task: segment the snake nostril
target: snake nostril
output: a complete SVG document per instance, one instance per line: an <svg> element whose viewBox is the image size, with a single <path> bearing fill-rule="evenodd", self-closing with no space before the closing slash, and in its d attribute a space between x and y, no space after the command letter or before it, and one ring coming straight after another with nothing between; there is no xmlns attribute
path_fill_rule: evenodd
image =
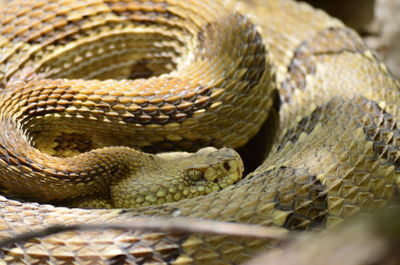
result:
<svg viewBox="0 0 400 265"><path fill-rule="evenodd" d="M224 162L224 164L223 165L226 170L229 171L231 167L230 168L229 162Z"/></svg>

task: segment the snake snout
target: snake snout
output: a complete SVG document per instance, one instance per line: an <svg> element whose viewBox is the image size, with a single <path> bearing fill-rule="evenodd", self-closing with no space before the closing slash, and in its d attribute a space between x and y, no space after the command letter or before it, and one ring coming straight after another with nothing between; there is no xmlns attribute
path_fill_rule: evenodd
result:
<svg viewBox="0 0 400 265"><path fill-rule="evenodd" d="M193 164L184 171L185 176L193 182L198 182L213 183L213 190L219 190L237 182L237 181L241 179L244 168L242 160L237 152L229 148L225 148L217 149L212 147L208 147L199 150L195 155L205 156L204 162L202 163Z"/></svg>

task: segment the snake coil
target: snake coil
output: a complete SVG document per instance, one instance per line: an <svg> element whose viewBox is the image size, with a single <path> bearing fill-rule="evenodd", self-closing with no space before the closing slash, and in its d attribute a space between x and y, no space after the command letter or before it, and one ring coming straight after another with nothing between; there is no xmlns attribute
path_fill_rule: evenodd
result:
<svg viewBox="0 0 400 265"><path fill-rule="evenodd" d="M203 185L206 195L160 205L134 209L88 210L23 202L0 196L0 239L8 239L25 232L34 231L56 224L128 224L138 216L153 216L184 219L197 218L280 227L291 231L332 227L355 213L388 205L398 188L399 178L399 84L353 31L321 11L291 0L203 1L150 0L39 0L31 1L13 0L0 14L0 127L0 186L2 193L41 202L68 199L85 193L98 195L113 189L116 176L151 175L152 168L174 170L170 163L153 162L156 156L143 154L131 148L149 151L172 149L191 150L210 145L237 148L245 144L273 112L279 112L279 129L268 156L259 167L237 183L219 191ZM276 246L277 240L242 238L232 239L231 235L140 231L142 230L100 229L93 231L71 231L0 246L0 258L8 264L234 264L243 263L261 250ZM203 178L215 183L214 175L225 168L230 175L242 170L235 154L225 148L216 160L229 153L227 160L209 173L192 169L185 175L196 180ZM124 189L119 188L116 193L121 206L125 208L126 195L119 195ZM91 196L89 206L108 206L109 201L99 203ZM185 188L176 185L171 192L183 197ZM279 111L273 95L278 91L281 103ZM149 165L149 171L136 171L140 164ZM232 178L217 184L222 188L233 182Z"/></svg>

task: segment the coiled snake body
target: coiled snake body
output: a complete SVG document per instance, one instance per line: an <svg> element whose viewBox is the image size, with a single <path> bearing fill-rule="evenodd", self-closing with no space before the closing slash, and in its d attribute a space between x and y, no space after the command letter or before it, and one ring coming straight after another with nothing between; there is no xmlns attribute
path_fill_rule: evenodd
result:
<svg viewBox="0 0 400 265"><path fill-rule="evenodd" d="M108 147L122 144L151 152L155 142L160 150L173 148L190 150L207 145L239 147L249 140L277 107L275 93L279 91L281 103L279 114L280 129L269 154L261 166L237 183L220 191L210 192L232 183L237 177L216 181L212 176L223 168L232 176L241 169L233 152L223 148L215 157L227 160L209 174L191 169L185 174L198 181L203 177L217 186L201 184L207 195L162 205L133 209L96 210L74 209L18 201L0 197L0 240L55 224L98 223L129 223L136 215L202 218L281 227L292 230L329 227L362 210L370 210L388 204L398 188L399 178L398 83L366 47L358 36L340 22L308 6L287 0L211 1L182 1L164 0L142 1L86 0L13 1L1 14L1 62L0 67L2 90L0 96L0 187L3 193L25 199L41 201L64 201L71 197L79 199L71 205L103 207L125 207L153 200L155 196L143 197L130 204L126 195L112 199L98 196L114 188L115 176L128 175L135 170L139 177L169 167L170 155L164 155L168 163L156 162L157 156L143 155L143 163L136 159L137 152L127 147ZM81 264L142 264L146 263L179 264L237 264L245 261L261 250L274 246L276 242L244 238L232 240L226 235L156 233L104 229L97 231L78 231L62 233L2 247L0 256L6 263ZM177 184L171 193L180 195L175 198L159 195L167 203L184 196L186 191ZM149 171L137 171L140 162L150 167ZM85 192L90 195L82 202L79 196ZM97 184L96 177L106 184ZM125 192L122 186L115 193ZM189 157L183 153L178 160Z"/></svg>

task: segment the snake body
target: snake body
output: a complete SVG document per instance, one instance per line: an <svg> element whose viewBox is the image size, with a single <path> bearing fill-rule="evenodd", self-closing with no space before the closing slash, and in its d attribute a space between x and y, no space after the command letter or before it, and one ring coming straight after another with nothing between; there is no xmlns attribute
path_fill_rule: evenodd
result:
<svg viewBox="0 0 400 265"><path fill-rule="evenodd" d="M84 171L100 165L118 175L126 170L125 162L133 154L129 146L151 151L151 143L157 143L161 150L169 148L188 149L209 145L238 148L251 138L276 107L275 88L280 94L279 132L268 156L258 168L236 184L207 195L157 206L134 209L91 210L56 207L44 204L23 202L0 197L0 239L58 224L97 223L129 224L136 216L190 217L282 227L289 230L299 230L329 227L358 212L388 205L397 190L399 182L399 131L397 125L399 113L399 84L366 47L358 35L338 21L306 5L287 0L209 1L184 1L162 0L144 1L68 0L47 1L38 0L33 2L17 1L4 10L1 19L1 107L0 169L1 189L8 193L39 200L54 200L49 191L68 175L74 192L91 182L96 176L108 176L100 171ZM273 240L243 238L232 240L229 235L183 234L103 229L96 231L78 231L61 233L1 247L1 257L6 263L79 264L236 264L244 262L261 250L276 246ZM65 139L77 142L96 131L81 155L70 157L68 152L47 145ZM53 134L51 127L69 128L62 133ZM134 79L129 81L120 80L92 81L99 78ZM36 199L31 187L39 187ZM51 188L42 186L41 182L50 183ZM111 147L123 143L129 147Z"/></svg>

